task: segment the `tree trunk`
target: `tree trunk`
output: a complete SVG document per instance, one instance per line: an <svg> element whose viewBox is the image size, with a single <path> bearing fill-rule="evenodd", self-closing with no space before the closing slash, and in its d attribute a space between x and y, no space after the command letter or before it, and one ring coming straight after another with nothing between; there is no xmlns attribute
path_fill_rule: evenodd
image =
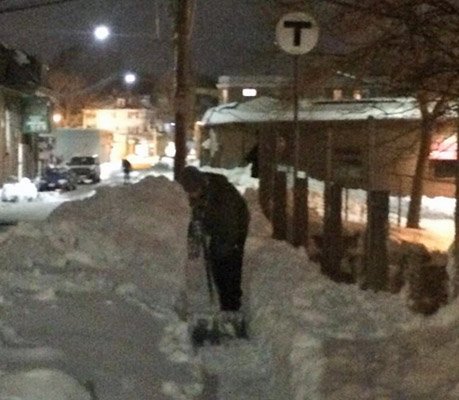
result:
<svg viewBox="0 0 459 400"><path fill-rule="evenodd" d="M430 152L432 136L434 128L433 120L424 116L422 121L420 145L412 187L407 219L407 228L419 228L420 217L423 192L423 184L424 176L427 165Z"/></svg>

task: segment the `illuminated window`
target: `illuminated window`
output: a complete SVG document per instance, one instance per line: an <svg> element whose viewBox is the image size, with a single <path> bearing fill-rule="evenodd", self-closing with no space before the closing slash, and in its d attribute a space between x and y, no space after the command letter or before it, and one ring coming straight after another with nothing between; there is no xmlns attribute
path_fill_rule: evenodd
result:
<svg viewBox="0 0 459 400"><path fill-rule="evenodd" d="M342 89L334 89L333 92L333 100L342 100L343 96L343 92Z"/></svg>
<svg viewBox="0 0 459 400"><path fill-rule="evenodd" d="M252 88L244 88L242 91L242 95L245 97L255 97L257 94L257 90Z"/></svg>
<svg viewBox="0 0 459 400"><path fill-rule="evenodd" d="M354 90L353 94L353 98L356 100L361 100L362 98L362 94L360 90Z"/></svg>
<svg viewBox="0 0 459 400"><path fill-rule="evenodd" d="M5 110L5 136L6 148L6 152L9 153L12 151L12 133L11 124L12 122L11 113L9 110Z"/></svg>
<svg viewBox="0 0 459 400"><path fill-rule="evenodd" d="M226 88L222 90L222 102L224 103L228 102L228 88L227 90Z"/></svg>

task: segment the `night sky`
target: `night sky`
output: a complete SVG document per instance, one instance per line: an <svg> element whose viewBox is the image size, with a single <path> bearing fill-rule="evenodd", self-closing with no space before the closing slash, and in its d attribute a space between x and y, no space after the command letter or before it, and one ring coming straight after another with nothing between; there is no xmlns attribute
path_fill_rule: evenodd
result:
<svg viewBox="0 0 459 400"><path fill-rule="evenodd" d="M155 75L159 75L172 67L173 55L171 41L172 20L166 0L140 0L75 0L63 4L50 6L32 10L4 14L0 14L0 40L8 46L21 49L45 62L49 63L63 49L79 44L85 45L96 58L107 52L117 54L122 61L123 67ZM194 43L193 52L195 69L201 75L214 77L227 74L253 74L276 73L286 60L274 44L274 24L259 7L261 0L197 0L197 10L194 23L193 39ZM106 43L97 43L92 36L92 29L99 24L105 24L111 27L114 34ZM45 0L0 0L0 10L10 6L41 3ZM157 37L155 24L156 8L159 16L159 37ZM281 62L273 62L273 54L276 54L276 60Z"/></svg>

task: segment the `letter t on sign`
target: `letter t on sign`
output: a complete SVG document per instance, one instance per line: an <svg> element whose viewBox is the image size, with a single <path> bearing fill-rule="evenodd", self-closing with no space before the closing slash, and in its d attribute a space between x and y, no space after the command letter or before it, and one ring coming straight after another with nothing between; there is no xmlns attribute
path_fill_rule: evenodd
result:
<svg viewBox="0 0 459 400"><path fill-rule="evenodd" d="M312 16L299 12L293 12L285 15L279 20L276 26L276 40L279 47L286 52L293 55L298 55L307 53L315 46L318 40L319 31L318 24Z"/></svg>
<svg viewBox="0 0 459 400"><path fill-rule="evenodd" d="M284 27L286 28L290 28L294 29L294 36L293 45L296 46L300 46L301 44L301 35L302 29L309 29L313 28L311 22L303 21L284 21Z"/></svg>

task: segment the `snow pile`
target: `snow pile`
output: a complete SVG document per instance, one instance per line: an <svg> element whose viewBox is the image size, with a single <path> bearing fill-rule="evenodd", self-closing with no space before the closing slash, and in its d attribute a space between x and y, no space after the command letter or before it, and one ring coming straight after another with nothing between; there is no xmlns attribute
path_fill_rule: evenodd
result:
<svg viewBox="0 0 459 400"><path fill-rule="evenodd" d="M180 186L163 177L157 178L148 177L137 184L119 187L100 187L95 196L83 200L63 203L42 223L21 223L0 236L2 250L0 257L2 281L31 290L47 290L49 285L57 290L68 290L101 289L108 283L103 272L119 271L118 280L123 283L131 281L141 287L145 276L153 276L154 287L145 288L153 294L158 294L157 301L169 303L182 286L182 270L186 256L186 232L189 215L189 209L185 194ZM60 271L67 274L64 283L55 273ZM21 272L22 284L18 282L17 272ZM168 294L166 288L172 290Z"/></svg>
<svg viewBox="0 0 459 400"><path fill-rule="evenodd" d="M0 197L2 201L14 202L21 201L31 201L36 199L38 195L38 191L36 185L28 178L22 178L17 182L5 183L2 188Z"/></svg>
<svg viewBox="0 0 459 400"><path fill-rule="evenodd" d="M457 326L459 319L457 304L448 305L429 318L410 313L403 296L361 290L355 285L336 284L321 274L319 266L311 261L303 249L296 249L287 243L270 239L271 227L258 206L258 193L251 189L244 192L251 209L250 234L246 246L243 283L244 305L249 321L249 333L264 344L273 364L272 398L365 398L369 382L375 387L371 394L379 398L396 398L407 389L407 398L445 398L437 387L431 390L424 384L420 393L412 381L416 378L429 383L429 374L442 363L442 355L457 354ZM124 297L135 296L151 308L174 310L175 303L184 285L184 267L186 259L186 238L189 210L185 194L179 185L163 177L148 177L138 183L117 187L100 187L95 196L79 201L67 202L58 207L44 223L21 224L0 236L0 280L5 288L17 286L36 292L44 299L52 299L56 290L112 290ZM431 349L430 358L427 351L418 356L415 352L406 356L412 364L400 365L402 371L385 385L377 379L391 377L395 357L407 348ZM187 359L181 346L186 327L175 324L171 328L176 333L173 343L162 343L163 347L177 349L170 356L177 360ZM459 369L449 362L451 367L444 376L452 382L459 380ZM170 382L163 389L168 393L179 393L174 383ZM247 182L244 170L230 181ZM352 367L357 371L351 378L343 373L343 369ZM196 394L200 388L190 386L186 390ZM360 353L365 355L357 364L354 360ZM421 369L429 361L429 371ZM145 298L139 298L138 291L145 294ZM333 382L328 389L323 382ZM443 336L437 334L441 330L446 331Z"/></svg>
<svg viewBox="0 0 459 400"><path fill-rule="evenodd" d="M0 399L5 400L66 400L70 399L75 400L91 400L91 396L75 379L60 371L45 369L35 369L28 371L5 375L0 378Z"/></svg>
<svg viewBox="0 0 459 400"><path fill-rule="evenodd" d="M331 281L320 272L320 266L310 261L304 249L296 249L284 242L252 235L247 242L244 275L244 289L245 305L250 321L250 335L262 339L271 356L273 373L271 387L273 399L288 398L308 399L361 398L398 398L398 393L405 393L408 398L456 398L445 382L459 380L459 371L451 354L457 354L457 335L459 331L459 310L457 302L443 307L434 315L428 318L414 313L409 310L405 293L395 295L383 292L363 291L356 285L339 284ZM437 385L428 385L432 380L432 373L441 367L443 379L436 379ZM262 214L252 212L252 223L263 225ZM407 353L407 349L424 349Z"/></svg>

